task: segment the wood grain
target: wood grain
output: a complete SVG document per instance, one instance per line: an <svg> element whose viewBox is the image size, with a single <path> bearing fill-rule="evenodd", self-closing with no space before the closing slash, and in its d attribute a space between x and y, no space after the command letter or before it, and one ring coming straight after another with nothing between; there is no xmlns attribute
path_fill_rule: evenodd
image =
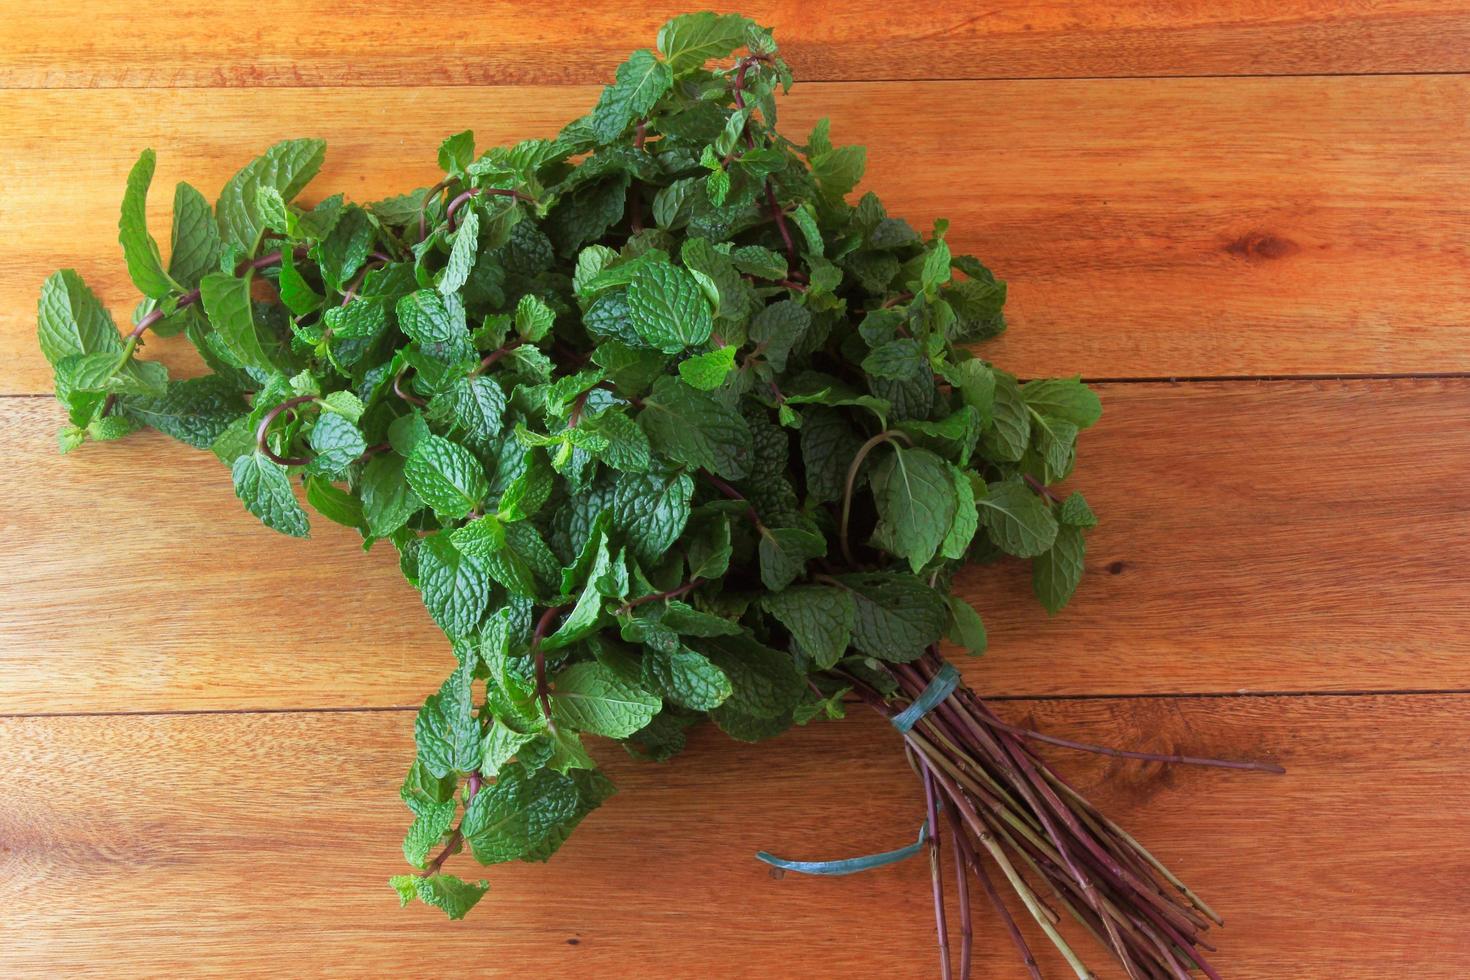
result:
<svg viewBox="0 0 1470 980"><path fill-rule="evenodd" d="M138 10L126 0L95 0L91 3L8 0L1 18L0 87L434 85L602 82L631 49L651 46L662 21L688 4L644 3L592 6L560 0L523 4L494 0L468 5L437 1L404 6L349 2L294 4L287 24L261 17L259 4L229 0L200 5L168 0L150 6L145 29L137 29ZM1126 3L1007 0L926 5L859 0L839 5L750 0L716 7L740 12L775 28L778 42L803 79L1027 77L1462 71L1470 66L1470 14L1454 0L1394 0L1363 5L1316 0Z"/></svg>
<svg viewBox="0 0 1470 980"><path fill-rule="evenodd" d="M1024 377L1077 372L1096 378L1470 371L1470 239L1470 76L1422 77L834 84L794 89L783 124L800 134L820 115L831 115L835 137L869 144L869 185L920 228L947 214L954 248L979 255L1012 283L1009 333L986 352ZM341 190L362 201L434 181L433 147L447 133L473 126L482 146L553 131L595 97L592 88L471 88L0 92L0 127L11 133L0 219L12 233L0 307L0 394L48 391L51 374L33 343L36 294L44 277L58 267L76 267L125 323L136 301L116 241L117 207L127 172L141 147L154 146L160 161L150 218L166 244L172 183L186 178L210 195L253 153L284 136L323 135L332 146L315 194ZM149 353L175 365L193 363L182 340L152 343Z"/></svg>
<svg viewBox="0 0 1470 980"><path fill-rule="evenodd" d="M0 922L8 975L446 975L472 964L487 975L533 972L542 977L934 977L936 969L925 862L913 861L844 879L771 878L751 856L757 848L798 857L865 853L911 840L922 808L892 730L865 714L747 747L702 730L685 755L662 767L633 762L610 744L594 746L621 790L548 865L511 864L487 869L492 891L472 919L455 925L426 907L399 912L384 879L402 868L397 846L407 815L393 793L411 751L411 715L395 712L0 720ZM1286 777L1117 762L1068 753L1056 764L1222 911L1217 966L1232 980L1311 978L1448 980L1463 975L1470 866L1459 844L1470 834L1470 792L1454 753L1470 736L1464 695L1067 701L1003 705L1004 714L1075 738L1280 761ZM1025 975L984 904L976 915L976 975L1001 980ZM1034 935L1047 977L1070 975ZM1117 977L1088 945L1102 978ZM477 867L463 856L451 862L468 875Z"/></svg>
<svg viewBox="0 0 1470 980"><path fill-rule="evenodd" d="M1090 539L1087 577L1071 608L1050 619L1030 595L1029 575L1018 562L968 570L960 586L990 624L991 652L961 665L976 688L994 695L1470 688L1470 616L1463 559L1470 538L1470 381L1106 385L1104 421L1083 437L1080 468L1068 485L1083 489L1103 520ZM387 548L363 556L354 533L318 518L310 543L274 535L243 511L215 459L153 434L57 456L52 441L60 416L49 401L0 400L0 541L0 712L120 711L413 705L439 686L449 652Z"/></svg>

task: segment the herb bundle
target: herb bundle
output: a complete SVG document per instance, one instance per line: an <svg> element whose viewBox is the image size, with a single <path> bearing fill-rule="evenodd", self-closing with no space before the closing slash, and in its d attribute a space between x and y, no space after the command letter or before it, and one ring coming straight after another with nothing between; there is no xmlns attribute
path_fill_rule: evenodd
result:
<svg viewBox="0 0 1470 980"><path fill-rule="evenodd" d="M799 145L776 132L777 97L792 81L769 33L741 16L697 13L669 21L652 49L632 53L592 110L556 135L477 153L469 131L443 141L438 184L363 206L333 195L308 208L295 203L325 156L319 140L280 142L231 178L213 206L187 183L177 186L168 262L145 226L145 201L155 162L148 150L129 175L119 230L128 270L144 298L125 337L75 271L53 274L41 293L38 335L68 417L61 449L150 427L219 456L246 508L274 530L306 537L310 509L397 549L402 570L452 644L457 666L415 719L417 753L399 793L413 817L402 849L414 872L391 879L404 903L417 898L460 919L489 887L444 870L464 850L480 863L546 860L612 791L582 736L618 739L634 756L663 761L683 749L688 728L708 720L734 738L754 742L864 703L893 720L921 780L944 976L952 972L939 852L950 846L962 919L958 971L969 974L971 885L994 906L1034 975L1035 963L995 880L997 873L1081 977L1091 975L1055 927L1064 912L1080 922L1137 978L1214 974L1199 950L1213 912L1031 751L1036 740L1090 750L1001 722L938 655L942 636L977 654L986 646L981 616L949 588L961 565L1008 555L1031 559L1034 591L1048 611L1061 608L1078 584L1092 512L1078 492L1062 498L1049 488L1072 471L1078 434L1099 419L1100 402L1078 379L1021 382L965 348L1002 330L1005 287L975 258L951 253L943 220L924 236L869 195L848 201L863 172L863 149L832 144L824 121ZM135 357L148 332L188 335L211 373L172 381L161 364Z"/></svg>

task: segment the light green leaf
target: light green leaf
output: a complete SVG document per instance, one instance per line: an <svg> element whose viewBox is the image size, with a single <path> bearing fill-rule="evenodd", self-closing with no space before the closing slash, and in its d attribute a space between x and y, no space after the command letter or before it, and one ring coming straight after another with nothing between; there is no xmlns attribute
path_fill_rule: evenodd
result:
<svg viewBox="0 0 1470 980"><path fill-rule="evenodd" d="M662 26L657 37L657 47L666 60L673 75L678 76L699 68L709 61L726 57L744 44L746 29L751 22L746 18L735 14L721 15L706 11L674 17Z"/></svg>
<svg viewBox="0 0 1470 980"><path fill-rule="evenodd" d="M764 596L760 605L790 632L799 652L809 659L816 669L828 670L847 653L856 619L856 604L852 593L844 589L823 585L802 585Z"/></svg>
<svg viewBox="0 0 1470 980"><path fill-rule="evenodd" d="M691 466L707 469L726 479L742 479L748 474L753 452L753 441L749 426L738 413L710 395L692 388L675 377L665 376L656 382L652 391L645 399L637 420L647 436L654 451Z"/></svg>
<svg viewBox="0 0 1470 980"><path fill-rule="evenodd" d="M454 545L448 533L440 532L423 537L417 552L419 585L425 605L434 621L452 640L470 636L478 627L490 600L491 579L485 560L460 552Z"/></svg>
<svg viewBox="0 0 1470 980"><path fill-rule="evenodd" d="M399 895L401 906L406 906L415 896L425 903L443 910L451 920L463 919L490 888L485 880L474 883L463 881L453 875L440 873L428 876L412 875L393 876L389 881Z"/></svg>
<svg viewBox="0 0 1470 980"><path fill-rule="evenodd" d="M243 168L224 186L216 205L216 215L222 237L225 242L236 245L247 254L253 251L265 228L258 212L257 198L261 187L271 187L287 202L291 201L318 172L324 159L326 146L324 141L315 139L299 139L279 142Z"/></svg>
<svg viewBox="0 0 1470 980"><path fill-rule="evenodd" d="M693 277L685 270L667 263L653 262L639 267L628 287L627 299L632 325L643 340L665 353L677 353L691 346L697 346L708 340L713 329L712 313L709 303Z"/></svg>
<svg viewBox="0 0 1470 980"><path fill-rule="evenodd" d="M980 655L985 651L987 644L987 634L982 619L969 603L957 596L949 596L946 601L949 612L949 623L946 631L950 640L968 649L972 655Z"/></svg>
<svg viewBox="0 0 1470 980"><path fill-rule="evenodd" d="M590 130L600 144L610 143L619 137L636 118L646 115L672 85L673 75L668 64L660 60L650 51L643 49L634 52L617 70L614 84L605 87L597 104L590 115Z"/></svg>
<svg viewBox="0 0 1470 980"><path fill-rule="evenodd" d="M613 738L626 738L649 723L661 708L661 699L628 682L598 661L586 661L570 666L556 675L553 685L553 716L558 724L566 724L578 730Z"/></svg>
<svg viewBox="0 0 1470 980"><path fill-rule="evenodd" d="M483 501L490 491L482 464L468 450L440 436L429 434L419 439L408 458L404 471L405 477L416 496L433 508L436 514L452 519L462 518Z"/></svg>
<svg viewBox="0 0 1470 980"><path fill-rule="evenodd" d="M204 275L218 268L220 253L222 249L219 228L210 205L200 192L188 184L180 181L175 190L171 236L171 250L168 271L169 277L181 287L192 288L197 286Z"/></svg>
<svg viewBox="0 0 1470 980"><path fill-rule="evenodd" d="M893 443L892 450L872 471L871 481L881 523L873 536L891 553L908 559L911 569L916 573L926 566L939 549L953 526L957 510L956 492L948 464L932 452L922 449L908 449Z"/></svg>
<svg viewBox="0 0 1470 980"><path fill-rule="evenodd" d="M242 365L269 372L277 370L262 343L252 310L250 291L250 275L238 277L228 273L217 272L204 276L200 284L202 303L214 330L213 334Z"/></svg>
<svg viewBox="0 0 1470 980"><path fill-rule="evenodd" d="M736 349L733 345L726 345L711 351L691 357L679 363L678 370L681 377L691 387L702 390L711 390L721 387L734 368Z"/></svg>
<svg viewBox="0 0 1470 980"><path fill-rule="evenodd" d="M48 277L42 289L38 307L38 337L41 351L53 366L69 355L120 352L124 345L112 317L75 271L67 269L56 272Z"/></svg>
<svg viewBox="0 0 1470 980"><path fill-rule="evenodd" d="M119 237L130 276L141 293L155 299L162 299L175 290L175 285L164 270L162 259L156 242L147 230L146 199L155 168L155 155L153 150L146 148L130 171L122 204L119 225Z"/></svg>
<svg viewBox="0 0 1470 980"><path fill-rule="evenodd" d="M1020 557L1033 557L1048 551L1056 538L1058 526L1050 508L1017 478L989 485L987 494L978 500L980 521L996 545L1008 554Z"/></svg>
<svg viewBox="0 0 1470 980"><path fill-rule="evenodd" d="M432 775L441 778L475 770L482 760L483 756L479 726L474 717L471 687L473 679L469 665L463 665L455 670L446 680L439 691L426 699L415 719L415 738L418 762Z"/></svg>
<svg viewBox="0 0 1470 980"><path fill-rule="evenodd" d="M890 662L909 662L922 655L925 649L941 637L948 619L947 608L943 596L912 575L887 573L862 573L841 576L839 580L853 595L856 613L852 645L866 655Z"/></svg>
<svg viewBox="0 0 1470 980"><path fill-rule="evenodd" d="M472 206L458 212L462 216L458 226L451 236L452 241L450 254L444 268L440 274L438 288L441 293L454 293L463 288L475 265L478 255L479 216Z"/></svg>
<svg viewBox="0 0 1470 980"><path fill-rule="evenodd" d="M1084 567L1085 545L1081 528L1064 523L1058 530L1053 546L1035 559L1032 568L1033 591L1048 612L1054 614L1064 607L1080 583Z"/></svg>
<svg viewBox="0 0 1470 980"><path fill-rule="evenodd" d="M286 468L256 451L239 456L232 465L232 475L236 494L250 511L269 527L294 537L307 537L309 533L308 517L294 496Z"/></svg>

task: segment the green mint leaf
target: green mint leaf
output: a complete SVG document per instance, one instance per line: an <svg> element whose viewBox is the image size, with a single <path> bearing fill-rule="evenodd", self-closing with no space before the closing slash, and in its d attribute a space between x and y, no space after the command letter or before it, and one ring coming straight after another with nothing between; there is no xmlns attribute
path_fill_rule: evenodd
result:
<svg viewBox="0 0 1470 980"><path fill-rule="evenodd" d="M481 790L466 809L461 829L476 859L483 864L493 864L516 859L542 842L557 824L570 818L576 811L579 801L576 784L567 776L546 767L529 772L520 764L511 764L502 769L496 783Z"/></svg>
<svg viewBox="0 0 1470 980"><path fill-rule="evenodd" d="M673 75L668 64L658 59L652 52L645 49L636 51L617 69L614 83L605 88L590 117L590 128L598 143L607 144L618 138L636 118L647 114L672 85Z"/></svg>
<svg viewBox="0 0 1470 980"><path fill-rule="evenodd" d="M437 693L427 698L415 719L415 738L418 762L432 775L440 778L476 770L483 756L479 726L474 717L471 687L473 679L468 665L463 665L452 673Z"/></svg>
<svg viewBox="0 0 1470 980"><path fill-rule="evenodd" d="M1001 462L1015 462L1021 459L1030 441L1031 413L1021 395L1019 386L1007 375L994 375L994 385L991 424L982 434L982 447L987 455Z"/></svg>
<svg viewBox="0 0 1470 980"><path fill-rule="evenodd" d="M475 141L473 131L466 130L445 138L438 151L438 164L446 173L461 177L474 159L474 149Z"/></svg>
<svg viewBox="0 0 1470 980"><path fill-rule="evenodd" d="M426 904L441 909L452 920L463 919L489 889L488 883L482 880L476 883L466 882L452 875L440 873L425 877L417 875L402 875L391 878L390 883L398 894L401 906L406 906L415 896Z"/></svg>
<svg viewBox="0 0 1470 980"><path fill-rule="evenodd" d="M647 397L637 419L654 451L691 466L707 469L724 478L738 480L748 475L753 451L753 442L749 426L739 414L707 393L696 390L674 377L666 376L658 380Z"/></svg>
<svg viewBox="0 0 1470 980"><path fill-rule="evenodd" d="M963 559L978 528L979 522L973 483L968 473L951 464L947 466L953 486L956 504L954 521L945 535L940 550L944 557L956 560Z"/></svg>
<svg viewBox="0 0 1470 980"><path fill-rule="evenodd" d="M241 365L267 372L276 372L276 367L264 348L252 310L250 276L237 277L228 273L216 272L203 277L200 283L201 297L205 312L214 330L213 335Z"/></svg>
<svg viewBox="0 0 1470 980"><path fill-rule="evenodd" d="M773 592L779 592L804 572L806 561L825 555L827 550L826 539L820 534L796 528L769 528L762 531L758 548L761 580L765 587Z"/></svg>
<svg viewBox="0 0 1470 980"><path fill-rule="evenodd" d="M844 589L822 585L795 586L763 597L760 605L790 632L798 652L809 659L817 670L829 670L847 651L856 622L856 604L852 593Z"/></svg>
<svg viewBox="0 0 1470 980"><path fill-rule="evenodd" d="M765 719L776 719L787 715L801 699L806 684L790 655L767 647L747 634L692 639L688 645L705 656L727 676L732 692L721 707L733 713Z"/></svg>
<svg viewBox="0 0 1470 980"><path fill-rule="evenodd" d="M838 581L849 590L856 605L852 645L861 652L877 659L892 662L908 662L917 658L942 635L949 616L943 596L912 575L884 573L862 573L841 576Z"/></svg>
<svg viewBox="0 0 1470 980"><path fill-rule="evenodd" d="M406 459L390 452L374 456L365 466L359 491L361 496L364 517L371 534L376 537L388 537L401 527L425 505L410 488L404 474Z"/></svg>
<svg viewBox="0 0 1470 980"><path fill-rule="evenodd" d="M146 214L146 198L155 168L155 155L153 150L147 148L141 155L129 173L119 221L119 237L130 276L141 293L155 299L163 299L175 289L175 285L164 270L162 258L155 240L148 232Z"/></svg>
<svg viewBox="0 0 1470 980"><path fill-rule="evenodd" d="M286 468L256 451L237 457L232 466L232 475L236 494L249 511L269 527L293 537L309 537L309 524L307 516L294 496Z"/></svg>
<svg viewBox="0 0 1470 980"><path fill-rule="evenodd" d="M72 270L62 270L49 276L42 289L38 307L38 340L44 355L53 366L67 356L122 351L123 342L111 316L77 273Z"/></svg>
<svg viewBox="0 0 1470 980"><path fill-rule="evenodd" d="M440 275L438 286L439 292L447 294L457 292L462 289L469 278L478 256L479 217L473 206L459 212L462 216L459 226L451 236L452 242L450 254L445 266Z"/></svg>
<svg viewBox="0 0 1470 980"><path fill-rule="evenodd" d="M746 28L752 23L746 18L735 14L721 15L706 11L678 16L666 22L657 34L657 46L673 75L679 76L704 66L706 62L726 57L745 44Z"/></svg>
<svg viewBox="0 0 1470 980"><path fill-rule="evenodd" d="M247 408L241 393L229 379L218 376L171 381L162 396L128 398L122 406L127 415L197 449L207 449Z"/></svg>
<svg viewBox="0 0 1470 980"><path fill-rule="evenodd" d="M627 472L644 472L649 468L651 453L648 437L633 419L619 411L608 410L582 423L580 427L590 434L605 440L605 445L592 451L595 455L613 468Z"/></svg>
<svg viewBox="0 0 1470 980"><path fill-rule="evenodd" d="M1090 528L1096 526L1098 519L1080 492L1073 492L1062 505L1059 512L1059 519L1062 524L1082 528Z"/></svg>
<svg viewBox="0 0 1470 980"><path fill-rule="evenodd" d="M488 779L496 778L502 769L517 753L526 744L537 736L534 732L522 732L516 731L498 721L492 724L483 741L483 755L479 767L482 776Z"/></svg>
<svg viewBox="0 0 1470 980"><path fill-rule="evenodd" d="M951 279L951 255L949 247L942 239L933 244L926 256L921 275L921 287L931 293Z"/></svg>
<svg viewBox="0 0 1470 980"><path fill-rule="evenodd" d="M433 357L445 361L455 361L472 354L474 350L466 323L464 309L457 296L445 296L433 290L419 290L400 299L395 309L401 329Z"/></svg>
<svg viewBox="0 0 1470 980"><path fill-rule="evenodd" d="M1078 379L1052 379L1032 381L1020 388L1020 394L1026 405L1042 415L1068 422L1080 429L1085 429L1098 421L1102 412L1100 400L1091 390Z"/></svg>
<svg viewBox="0 0 1470 980"><path fill-rule="evenodd" d="M1064 523L1058 530L1052 546L1034 560L1032 568L1033 591L1049 613L1055 614L1065 606L1080 583L1083 572L1085 545L1081 528Z"/></svg>
<svg viewBox="0 0 1470 980"><path fill-rule="evenodd" d="M359 499L351 493L336 486L323 477L309 476L306 481L306 500L318 512L334 522L350 528L365 530L365 522L362 505Z"/></svg>
<svg viewBox="0 0 1470 980"><path fill-rule="evenodd" d="M451 539L457 549L462 553L473 557L485 559L504 548L506 543L505 528L495 516L487 515L471 521L451 533Z"/></svg>
<svg viewBox="0 0 1470 980"><path fill-rule="evenodd" d="M285 250L282 254L278 283L281 300L285 306L299 317L320 309L326 299L311 286L297 269L290 250ZM335 308L327 312L327 325L338 337L343 335L343 327L329 319L334 317L340 320L353 306Z"/></svg>
<svg viewBox="0 0 1470 980"><path fill-rule="evenodd" d="M711 580L726 574L733 552L729 520L720 515L700 528L688 542L687 555L691 578Z"/></svg>
<svg viewBox="0 0 1470 980"><path fill-rule="evenodd" d="M708 711L718 707L732 694L730 679L704 655L682 647L672 652L661 652L650 649L641 660L645 685L665 698L692 710Z"/></svg>
<svg viewBox="0 0 1470 980"><path fill-rule="evenodd" d="M980 521L995 544L1008 554L1020 557L1034 557L1047 551L1056 539L1058 526L1050 507L1017 478L989 485L987 493L978 500Z"/></svg>
<svg viewBox="0 0 1470 980"><path fill-rule="evenodd" d="M314 455L307 467L308 474L330 478L340 478L344 476L348 468L362 456L367 447L364 436L357 426L341 415L324 411L313 426L309 436L309 443Z"/></svg>
<svg viewBox="0 0 1470 980"><path fill-rule="evenodd" d="M564 724L581 731L613 738L626 738L649 723L661 708L661 699L626 681L599 662L589 661L572 665L554 677L552 704L554 718L559 725Z"/></svg>
<svg viewBox="0 0 1470 980"><path fill-rule="evenodd" d="M418 869L428 864L429 853L444 841L444 836L454 824L454 815L460 807L451 798L441 802L433 799L418 799L406 792L400 792L404 802L413 812L413 823L403 841L403 858Z"/></svg>
<svg viewBox="0 0 1470 980"><path fill-rule="evenodd" d="M525 340L533 343L541 340L550 332L555 320L555 312L540 297L533 294L525 294L517 303L514 322L517 333Z"/></svg>
<svg viewBox="0 0 1470 980"><path fill-rule="evenodd" d="M440 436L429 434L417 441L406 463L404 474L415 495L443 517L459 520L480 504L489 493L489 486L483 467L470 451Z"/></svg>
<svg viewBox="0 0 1470 980"><path fill-rule="evenodd" d="M204 276L218 267L222 245L218 226L211 206L199 191L188 184L180 182L176 187L174 200L168 277L183 288L195 288Z"/></svg>
<svg viewBox="0 0 1470 980"><path fill-rule="evenodd" d="M953 527L957 510L956 492L949 465L937 455L925 449L907 449L895 443L891 451L872 471L871 482L881 522L874 536L891 553L907 558L911 568L916 574L932 560Z"/></svg>
<svg viewBox="0 0 1470 980"><path fill-rule="evenodd" d="M489 604L491 593L491 577L486 560L458 551L448 533L439 532L420 539L417 555L418 567L418 582L425 606L437 625L452 639L470 636L478 627Z"/></svg>
<svg viewBox="0 0 1470 980"><path fill-rule="evenodd" d="M701 390L713 390L722 386L734 368L736 349L733 345L726 345L711 351L691 357L679 363L678 368L680 376L689 386Z"/></svg>
<svg viewBox="0 0 1470 980"><path fill-rule="evenodd" d="M959 597L949 596L946 601L949 612L949 620L946 633L950 640L964 647L973 655L982 655L987 647L987 634L982 619L969 603Z"/></svg>
<svg viewBox="0 0 1470 980"><path fill-rule="evenodd" d="M323 140L299 139L277 143L238 172L221 191L215 210L223 242L237 246L248 255L253 251L266 227L258 214L258 199L260 188L271 187L286 203L294 198L318 172L324 159L326 146Z"/></svg>
<svg viewBox="0 0 1470 980"><path fill-rule="evenodd" d="M652 346L667 353L676 353L708 341L713 329L713 320L709 303L690 273L671 264L655 262L643 265L634 275L627 289L627 303L631 323L638 336Z"/></svg>

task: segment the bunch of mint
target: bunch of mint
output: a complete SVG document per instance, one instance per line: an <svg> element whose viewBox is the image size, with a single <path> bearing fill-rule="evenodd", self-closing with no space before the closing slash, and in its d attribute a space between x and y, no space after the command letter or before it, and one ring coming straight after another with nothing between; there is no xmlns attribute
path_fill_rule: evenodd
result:
<svg viewBox="0 0 1470 980"><path fill-rule="evenodd" d="M865 168L862 147L832 145L825 121L798 144L777 132L777 94L792 83L769 32L742 17L699 13L670 20L651 49L633 52L591 111L555 136L477 152L471 132L450 136L438 150L442 182L365 205L333 195L308 208L295 202L324 160L320 140L278 143L231 178L213 206L187 183L177 186L168 262L144 223L154 155L146 151L129 176L119 229L128 269L144 297L125 336L74 271L53 274L40 295L39 337L68 417L62 449L150 426L220 458L246 508L274 530L306 537L309 509L398 550L402 570L452 644L457 666L416 717L417 752L400 792L413 817L403 852L416 871L393 879L396 890L461 918L488 887L441 870L462 849L482 864L546 860L612 791L583 736L616 739L635 756L662 761L682 749L688 728L709 721L736 739L758 741L819 718L837 717L856 693L906 703L894 665L918 662L945 636L977 653L986 645L981 617L949 587L962 564L1009 555L1032 559L1034 590L1047 610L1060 609L1078 583L1091 512L1080 494L1060 500L1047 487L1072 471L1078 433L1099 419L1099 401L1079 380L1018 381L968 349L1002 330L1005 288L978 259L950 252L944 220L921 234L870 194L848 201ZM161 364L134 357L147 331L188 335L212 373L172 381Z"/></svg>

